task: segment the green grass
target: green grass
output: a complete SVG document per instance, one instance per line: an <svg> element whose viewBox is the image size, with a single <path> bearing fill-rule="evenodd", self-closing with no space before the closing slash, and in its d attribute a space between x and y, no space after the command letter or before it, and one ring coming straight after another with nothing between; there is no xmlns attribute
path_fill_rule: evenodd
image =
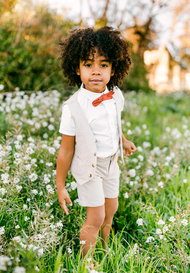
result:
<svg viewBox="0 0 190 273"><path fill-rule="evenodd" d="M91 254L82 261L80 257L79 238L79 231L86 217L85 210L78 205L74 179L69 171L67 177L66 186L73 203L69 216L64 215L59 204L55 185L56 179L56 159L62 136L58 133L63 99L57 91L44 93L40 92L29 97L21 93L15 97L8 99L2 98L0 102L0 134L1 138L0 143L0 272L38 272L42 273L53 272L75 272L79 273L112 272L150 273L157 272L190 272L190 179L190 121L189 94L182 92L161 96L154 93L132 92L125 94L125 108L122 114L122 127L126 138L134 142L138 149L133 155L125 159L125 164L119 163L121 172L120 181L119 207L114 219L108 244L109 252L103 249L99 237L93 260L89 261ZM135 176L130 176L130 169L135 169ZM8 264L2 256L8 257ZM94 262L94 268L90 265Z"/></svg>

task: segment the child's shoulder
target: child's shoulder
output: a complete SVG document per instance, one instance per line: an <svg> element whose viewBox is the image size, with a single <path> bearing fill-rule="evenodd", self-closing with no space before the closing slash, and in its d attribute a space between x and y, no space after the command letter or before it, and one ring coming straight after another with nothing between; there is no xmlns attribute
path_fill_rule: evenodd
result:
<svg viewBox="0 0 190 273"><path fill-rule="evenodd" d="M74 93L74 94L69 97L70 98L63 102L65 103L62 104L66 105L64 104L69 104L77 100L79 89L78 91Z"/></svg>
<svg viewBox="0 0 190 273"><path fill-rule="evenodd" d="M123 94L119 87L115 86L114 86L113 90L116 94L118 96L122 98L123 100L123 97L124 99Z"/></svg>

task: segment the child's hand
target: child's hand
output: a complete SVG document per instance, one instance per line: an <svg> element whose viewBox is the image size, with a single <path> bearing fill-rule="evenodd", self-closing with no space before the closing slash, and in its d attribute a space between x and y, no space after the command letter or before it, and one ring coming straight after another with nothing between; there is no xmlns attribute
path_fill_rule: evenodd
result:
<svg viewBox="0 0 190 273"><path fill-rule="evenodd" d="M136 147L133 142L129 141L125 139L124 138L123 143L124 155L127 156L129 156L133 154L133 152L134 152L136 151Z"/></svg>
<svg viewBox="0 0 190 273"><path fill-rule="evenodd" d="M66 189L64 187L62 190L61 188L58 192L58 199L61 207L64 212L68 215L69 213L68 214L68 209L66 205L66 203L71 206L72 206L72 202Z"/></svg>

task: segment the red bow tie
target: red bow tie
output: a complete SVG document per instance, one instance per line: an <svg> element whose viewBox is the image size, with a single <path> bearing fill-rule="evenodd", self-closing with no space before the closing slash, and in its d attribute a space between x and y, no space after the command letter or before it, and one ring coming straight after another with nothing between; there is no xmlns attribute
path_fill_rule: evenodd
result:
<svg viewBox="0 0 190 273"><path fill-rule="evenodd" d="M98 106L102 101L112 99L114 92L115 91L111 91L109 92L105 94L104 94L98 98L93 101L92 104L94 107Z"/></svg>

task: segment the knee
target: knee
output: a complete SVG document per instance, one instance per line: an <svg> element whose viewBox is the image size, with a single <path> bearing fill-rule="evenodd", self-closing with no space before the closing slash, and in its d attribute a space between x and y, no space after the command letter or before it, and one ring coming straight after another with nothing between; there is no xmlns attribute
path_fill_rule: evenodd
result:
<svg viewBox="0 0 190 273"><path fill-rule="evenodd" d="M113 205L115 206L113 206L107 210L106 209L105 220L112 219L113 219L113 217L116 212L118 208L118 202L117 202Z"/></svg>
<svg viewBox="0 0 190 273"><path fill-rule="evenodd" d="M105 213L101 212L103 213L99 214L93 215L95 216L91 219L89 221L88 217L87 220L89 227L93 227L99 230L101 227L104 221L105 217Z"/></svg>

